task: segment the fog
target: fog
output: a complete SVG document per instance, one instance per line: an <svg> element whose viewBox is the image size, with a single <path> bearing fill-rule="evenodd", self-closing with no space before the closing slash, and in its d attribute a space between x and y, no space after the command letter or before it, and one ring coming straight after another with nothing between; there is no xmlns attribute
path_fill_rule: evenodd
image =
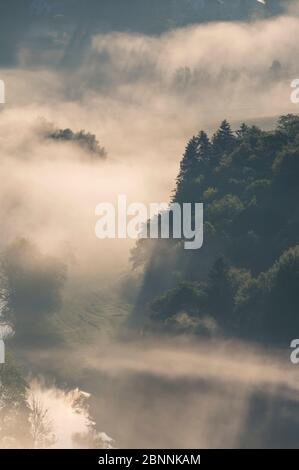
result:
<svg viewBox="0 0 299 470"><path fill-rule="evenodd" d="M33 363L38 363L41 370L48 371L48 382L53 370L61 380L73 381L92 392L90 400L92 415L96 418L97 427L115 440L115 446L119 448L192 448L281 447L296 445L299 415L298 392L298 371L289 359L289 353L276 350L264 351L260 348L232 341L199 342L189 337L173 338L162 338L147 338L142 341L107 343L65 352L57 350L47 354L38 350L23 358ZM39 385L38 392L49 410L49 415L56 424L56 432L70 440L72 434L81 431L84 412L72 426L73 414L65 409L73 392L64 392L59 386L46 388ZM63 410L63 423L56 415Z"/></svg>
<svg viewBox="0 0 299 470"><path fill-rule="evenodd" d="M115 447L224 447L292 445L296 440L298 421L298 374L285 351L267 351L239 343L195 344L193 337L176 340L163 338L119 340L118 312L108 299L101 313L104 332L110 314L114 340L110 343L92 324L88 327L93 333L91 345L86 347L84 320L94 293L115 291L118 279L130 272L129 253L134 244L131 240L98 240L95 235L95 206L101 202L117 202L117 194L126 194L129 202L167 202L174 187L181 157L188 139L202 128L212 133L224 118L229 119L235 128L243 121L257 123L268 129L279 115L298 111L290 101L291 81L298 76L297 58L299 53L299 8L293 7L281 16L247 21L216 22L186 26L154 35L129 32L94 32L76 66L53 67L54 57L41 67L36 67L37 47L31 42L19 45L16 67L0 68L0 77L6 83L6 105L0 105L1 252L8 256L9 282L33 287L33 295L17 298L20 315L32 314L36 306L45 316L55 314L66 347L53 348L52 338L45 339L45 332L29 328L27 341L14 339L15 353L29 375L45 377L51 382L32 384L47 407L58 436L58 446L74 446L72 435L63 426L76 433L86 429L86 415L75 416L65 403L77 387L91 394L90 403L99 429L115 440ZM57 129L92 132L107 152L107 159L94 159L88 152L73 143L57 141L47 138L47 129L52 125ZM80 311L81 324L72 325L73 307ZM33 335L41 335L45 348L34 346ZM285 438L279 433L276 422L289 433ZM254 426L261 421L260 431L254 436ZM43 294L34 298L38 285ZM118 298L122 310L123 297ZM66 42L60 46L65 53ZM23 246L25 255L19 255ZM92 300L97 305L99 297Z"/></svg>
<svg viewBox="0 0 299 470"><path fill-rule="evenodd" d="M115 260L125 262L128 248L127 242L98 242L94 234L96 203L108 201L116 202L118 193L126 193L129 201L151 202L169 200L186 140L200 129L213 130L223 118L228 118L236 126L240 121L261 122L268 126L280 114L296 111L296 106L290 102L291 80L296 77L297 66L299 18L294 14L250 23L216 23L187 27L156 36L149 36L125 33L96 34L82 62L71 75L67 71L37 70L30 68L30 53L34 54L34 50L20 53L20 66L9 70L1 69L1 76L6 83L6 103L0 116L1 148L1 198L4 202L1 208L1 216L4 233L2 243L11 242L15 237L25 236L34 241L46 252L61 253L66 244L85 269L98 272L97 263L115 266ZM91 162L76 147L42 139L40 117L59 128L84 129L95 134L108 153L107 161Z"/></svg>

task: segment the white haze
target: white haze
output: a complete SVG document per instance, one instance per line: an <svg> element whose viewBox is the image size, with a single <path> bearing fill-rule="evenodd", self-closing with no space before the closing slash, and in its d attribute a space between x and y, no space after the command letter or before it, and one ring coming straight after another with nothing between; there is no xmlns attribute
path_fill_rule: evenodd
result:
<svg viewBox="0 0 299 470"><path fill-rule="evenodd" d="M36 351L24 357L26 361L36 362L45 370L50 370L55 366L57 373L66 380L75 380L88 391L92 391L92 415L96 420L98 429L113 437L120 448L196 448L274 447L296 445L299 419L298 382L298 369L290 362L289 351L270 350L266 352L259 348L233 341L199 341L188 337L169 339L165 337L127 343L110 343L66 351L53 351L50 355L44 351ZM60 433L69 434L68 413L64 408L66 398L63 393L50 390L49 396L59 400L57 408ZM285 436L279 433L280 428L289 430ZM81 429L80 418L73 426Z"/></svg>
<svg viewBox="0 0 299 470"><path fill-rule="evenodd" d="M96 204L105 201L116 202L118 193L127 193L129 201L151 202L168 201L187 139L201 129L212 130L226 117L236 125L243 121L261 121L268 124L281 114L298 110L290 101L290 81L298 77L297 58L299 54L299 17L294 9L287 16L250 23L223 23L200 25L175 30L157 37L116 33L97 35L80 66L74 70L40 70L32 68L30 58L35 50L20 50L20 65L17 69L0 70L0 78L6 81L6 103L0 114L1 250L17 238L26 237L36 243L43 252L62 258L69 264L68 277L87 283L91 279L96 286L105 278L127 268L128 249L133 244L125 241L98 241L94 233ZM78 386L92 393L98 428L113 436L120 447L231 447L243 445L242 436L254 444L275 445L275 414L278 410L284 423L298 422L298 371L289 361L289 357L250 349L243 345L214 345L162 344L162 340L148 343L128 345L108 344L102 349L96 347L55 353L45 350L25 355L23 361L60 374L64 380L78 381ZM40 117L60 128L82 129L94 133L108 152L108 161L91 162L82 151L68 144L47 141L41 137ZM42 391L59 435L60 446L71 445L71 436L64 427L68 422L75 432L86 427L85 415L75 416L65 404L64 393L51 389ZM263 424L253 437L250 419L253 402L263 395ZM294 408L294 419L282 405L290 402ZM270 68L274 61L279 61L281 68Z"/></svg>
<svg viewBox="0 0 299 470"><path fill-rule="evenodd" d="M94 423L91 418L89 412L86 402L90 395L78 389L66 391L53 385L49 386L45 385L41 380L33 380L30 384L30 388L28 394L28 400L29 404L33 398L39 405L44 412L53 438L52 448L70 449L78 446L75 439L75 435L88 435ZM102 432L97 434L102 442L103 448L111 448L113 441L106 433Z"/></svg>
<svg viewBox="0 0 299 470"><path fill-rule="evenodd" d="M0 115L1 155L1 194L2 245L22 235L34 240L45 252L60 253L68 247L86 276L86 271L97 272L118 266L122 269L127 258L129 243L122 241L101 242L94 237L95 219L94 210L97 203L104 201L116 202L118 193L127 193L129 201L152 202L169 200L186 140L201 128L212 129L225 117L234 123L250 120L272 118L286 112L297 112L297 107L290 102L290 83L297 73L299 19L295 14L289 16L249 23L219 23L194 26L180 29L155 37L121 33L102 34L94 37L91 48L78 68L72 71L38 70L30 68L30 57L17 69L0 71L1 77L6 83L6 103ZM61 128L69 127L75 131L82 129L95 133L108 152L108 162L91 163L83 160L82 152L65 144L51 143L39 139L37 121L41 117ZM281 68L278 73L270 69L273 61L279 61Z"/></svg>

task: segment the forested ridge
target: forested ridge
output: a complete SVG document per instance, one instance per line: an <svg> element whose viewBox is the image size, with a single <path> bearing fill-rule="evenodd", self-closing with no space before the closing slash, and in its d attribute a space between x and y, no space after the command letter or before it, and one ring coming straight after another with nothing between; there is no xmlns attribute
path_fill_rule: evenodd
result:
<svg viewBox="0 0 299 470"><path fill-rule="evenodd" d="M285 345L298 336L299 328L299 247L298 240L299 216L297 207L299 192L299 117L295 115L281 116L274 131L265 131L257 127L244 124L235 132L225 119L211 138L203 130L191 138L186 147L181 163L172 200L181 204L185 202L204 202L204 241L201 250L184 250L183 240L140 240L132 254L134 266L144 266L144 280L135 310L134 318L149 328L167 332L186 331L206 336L221 335L272 344Z"/></svg>
<svg viewBox="0 0 299 470"><path fill-rule="evenodd" d="M290 342L299 334L299 217L297 206L299 191L299 115L281 116L274 131L265 131L257 127L244 124L234 131L227 121L223 121L217 131L210 138L204 130L192 137L186 145L171 201L181 204L202 202L204 206L204 241L201 249L185 250L183 239L140 239L132 253L134 268L142 268L143 279L130 323L147 335L156 337L165 334L169 336L184 333L195 335L198 340L213 338L235 338L269 346L278 346L289 352ZM63 289L66 282L66 268L61 260L44 255L29 241L22 239L9 246L1 255L3 316L16 332L9 345L48 347L50 351L68 339L61 328L63 321ZM50 447L56 445L56 437L45 407L38 401L26 380L26 372L17 366L8 354L5 364L0 365L0 447ZM86 291L89 302L80 293L73 304L65 304L64 309L69 310L69 324L78 330L78 319L83 312L86 329L79 328L81 341L89 341L89 330L95 332L98 341L100 328L103 323L102 308L107 317L107 305ZM75 436L77 446L101 448L106 445L95 426L88 433ZM124 307L139 287L139 276L126 277L120 310L130 315ZM75 140L78 134L64 130L50 137L55 140ZM83 132L79 136L88 137L88 142L95 143L93 137ZM114 315L118 315L114 301L110 307ZM73 334L69 341L77 341ZM118 328L123 329L124 321Z"/></svg>

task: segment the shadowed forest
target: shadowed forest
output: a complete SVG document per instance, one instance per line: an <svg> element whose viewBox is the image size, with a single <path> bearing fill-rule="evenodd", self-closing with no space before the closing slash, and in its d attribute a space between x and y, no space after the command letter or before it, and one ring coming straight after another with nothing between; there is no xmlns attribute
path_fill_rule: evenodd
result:
<svg viewBox="0 0 299 470"><path fill-rule="evenodd" d="M0 365L0 448L181 448L298 448L299 423L299 368L291 360L291 342L299 336L299 211L299 107L291 99L293 79L298 78L299 34L299 0L85 0L12 0L0 4L0 80L5 86L5 103L0 103L0 339L5 345L5 362ZM98 239L95 231L98 203L116 204L119 195L125 195L128 203L203 204L203 247L187 251L184 239Z"/></svg>

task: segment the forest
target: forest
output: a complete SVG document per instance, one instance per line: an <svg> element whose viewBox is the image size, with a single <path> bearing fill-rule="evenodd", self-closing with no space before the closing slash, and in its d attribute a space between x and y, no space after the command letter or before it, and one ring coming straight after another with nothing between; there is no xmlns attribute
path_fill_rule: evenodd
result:
<svg viewBox="0 0 299 470"><path fill-rule="evenodd" d="M0 365L0 447L50 447L56 445L56 438L47 408L39 399L27 378L29 372L19 367L20 352L37 351L37 356L33 360L36 368L49 378L60 377L55 365L39 363L39 354L46 346L50 359L57 349L68 357L70 345L74 347L99 343L108 330L102 327L110 322L114 337L135 339L150 338L179 338L185 336L200 346L212 340L240 340L245 344L258 345L267 349L280 348L288 353L292 339L298 337L299 327L298 309L299 305L299 248L298 239L299 218L297 209L299 166L299 117L291 114L280 117L274 130L266 131L254 125L243 124L235 131L225 119L213 136L201 131L190 139L186 146L170 203L204 203L204 233L203 246L196 250L185 250L184 239L140 239L131 251L132 273L116 281L109 298L100 292L89 292L84 285L68 299L64 291L67 280L67 270L63 260L47 256L39 251L36 246L26 239L18 239L1 253L1 287L2 319L15 332L8 342L9 353L5 364ZM94 425L93 413L97 410L89 410L88 397L80 394L74 398L74 410L79 406L89 416L90 424L86 432L73 436L77 446L107 448L111 445L111 440ZM45 135L46 139L83 144L93 156L101 148L93 136L83 132L76 134L67 130ZM13 360L11 351L17 355L18 361ZM98 377L95 370L90 377Z"/></svg>
<svg viewBox="0 0 299 470"><path fill-rule="evenodd" d="M298 349L299 339L299 244L298 237L299 115L298 110L299 0L10 0L0 4L0 93L5 88L5 100L0 95L0 221L0 448L69 448L126 449L283 448L298 447L299 411ZM111 208L107 221L99 209Z"/></svg>
<svg viewBox="0 0 299 470"><path fill-rule="evenodd" d="M298 239L299 219L297 206L299 193L299 116L289 114L279 118L276 129L267 132L254 125L243 124L235 132L225 119L211 138L203 131L192 137L187 144L180 166L172 201L180 203L204 202L204 242L202 248L191 253L184 249L182 240L140 240L132 253L134 267L144 267L144 278L133 317L138 324L157 331L172 332L190 332L207 337L217 335L240 338L269 345L287 346L299 330L299 283L299 250Z"/></svg>

